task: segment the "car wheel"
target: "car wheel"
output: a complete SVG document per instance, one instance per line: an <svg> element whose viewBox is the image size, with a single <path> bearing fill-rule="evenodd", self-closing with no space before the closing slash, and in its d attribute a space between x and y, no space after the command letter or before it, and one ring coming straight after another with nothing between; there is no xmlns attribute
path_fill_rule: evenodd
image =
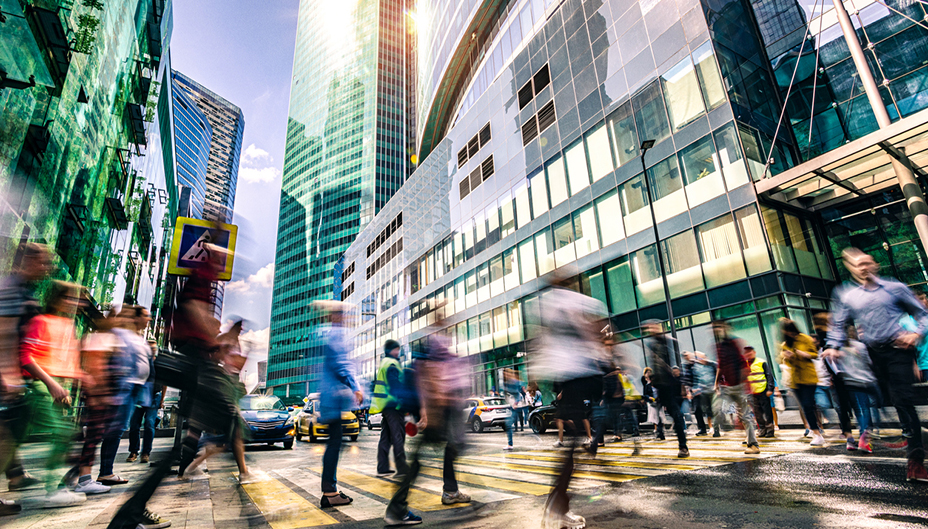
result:
<svg viewBox="0 0 928 529"><path fill-rule="evenodd" d="M303 436L298 425L297 425L295 429L295 440L297 441L301 441Z"/></svg>
<svg viewBox="0 0 928 529"><path fill-rule="evenodd" d="M295 440L291 439L286 441L283 443L283 448L288 450L293 448L294 441Z"/></svg>
<svg viewBox="0 0 928 529"><path fill-rule="evenodd" d="M309 441L310 443L314 443L316 441L316 437L314 436L313 431L312 424L309 429L308 438L309 436Z"/></svg>
<svg viewBox="0 0 928 529"><path fill-rule="evenodd" d="M479 418L475 418L471 423L471 430L475 433L480 433L484 430L484 426L482 422Z"/></svg>
<svg viewBox="0 0 928 529"><path fill-rule="evenodd" d="M350 441L353 442L357 442L358 440L358 435L352 435L354 436L350 436Z"/></svg>
<svg viewBox="0 0 928 529"><path fill-rule="evenodd" d="M543 421L540 416L537 415L532 417L530 421L530 425L532 430L535 434L541 434L545 433L546 429Z"/></svg>
<svg viewBox="0 0 928 529"><path fill-rule="evenodd" d="M367 422L368 431L369 430L373 430L373 425L369 419Z"/></svg>

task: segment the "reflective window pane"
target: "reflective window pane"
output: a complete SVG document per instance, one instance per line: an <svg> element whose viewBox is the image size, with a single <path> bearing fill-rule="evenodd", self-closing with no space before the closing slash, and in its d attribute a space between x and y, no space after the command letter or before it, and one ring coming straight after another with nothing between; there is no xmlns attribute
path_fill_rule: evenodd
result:
<svg viewBox="0 0 928 529"><path fill-rule="evenodd" d="M474 224L472 218L471 220L466 221L462 227L464 256L465 261L474 257Z"/></svg>
<svg viewBox="0 0 928 529"><path fill-rule="evenodd" d="M659 84L656 80L632 98L633 107L640 141L651 140L658 142L669 136L670 129Z"/></svg>
<svg viewBox="0 0 928 529"><path fill-rule="evenodd" d="M624 227L628 235L632 235L652 226L652 221L647 192L642 175L638 175L619 186L619 193L621 200Z"/></svg>
<svg viewBox="0 0 928 529"><path fill-rule="evenodd" d="M595 206L599 229L601 246L605 247L625 238L622 216L622 209L618 191L614 190L595 200Z"/></svg>
<svg viewBox="0 0 928 529"><path fill-rule="evenodd" d="M500 199L500 208L501 236L503 238L515 232L515 218L512 198L507 194Z"/></svg>
<svg viewBox="0 0 928 529"><path fill-rule="evenodd" d="M538 276L542 276L554 270L555 266L554 249L554 244L549 230L545 230L536 234L534 239L535 243L536 259L538 267Z"/></svg>
<svg viewBox="0 0 928 529"><path fill-rule="evenodd" d="M454 233L453 239L454 261L454 267L458 266L464 262L464 252L463 235L462 231L459 230Z"/></svg>
<svg viewBox="0 0 928 529"><path fill-rule="evenodd" d="M582 294L589 296L602 302L604 307L608 307L608 300L606 296L606 291L604 279L604 275L601 269L598 267L595 269L582 273L580 277L580 290Z"/></svg>
<svg viewBox="0 0 928 529"><path fill-rule="evenodd" d="M515 198L514 201L517 224L518 228L524 227L530 223L532 219L532 215L530 207L530 197L529 193L528 182L526 181L516 186L514 193Z"/></svg>
<svg viewBox="0 0 928 529"><path fill-rule="evenodd" d="M516 249L512 248L503 252L502 257L502 270L504 282L504 288L507 291L520 285L519 274L519 269Z"/></svg>
<svg viewBox="0 0 928 529"><path fill-rule="evenodd" d="M545 176L543 172L539 171L529 181L532 203L533 219L538 217L549 209L547 187L545 181Z"/></svg>
<svg viewBox="0 0 928 529"><path fill-rule="evenodd" d="M500 229L500 223L499 210L494 203L485 210L487 229L487 245L488 247L498 242L501 238Z"/></svg>
<svg viewBox="0 0 928 529"><path fill-rule="evenodd" d="M615 167L611 150L608 129L604 121L588 133L585 137L586 148L593 181L597 181L613 171Z"/></svg>
<svg viewBox="0 0 928 529"><path fill-rule="evenodd" d="M746 272L734 221L731 215L727 215L698 226L696 231L701 252L703 270L707 287L710 288L741 279L746 278Z"/></svg>
<svg viewBox="0 0 928 529"><path fill-rule="evenodd" d="M818 264L818 260L813 250L813 243L814 237L807 222L789 213L783 213L800 273L806 275L817 277L822 277Z"/></svg>
<svg viewBox="0 0 928 529"><path fill-rule="evenodd" d="M623 165L638 156L640 143L638 138L631 102L626 102L609 116L606 121L610 124L612 131L613 148L618 166Z"/></svg>
<svg viewBox="0 0 928 529"><path fill-rule="evenodd" d="M710 40L703 45L693 53L693 57L699 77L700 86L707 105L710 110L716 108L724 103L726 99L725 94L725 89L715 62L714 55Z"/></svg>
<svg viewBox="0 0 928 529"><path fill-rule="evenodd" d="M722 175L716 160L716 153L711 136L708 135L681 150L679 154L680 164L682 168L686 184L686 194L690 207L695 207L725 193L725 189Z"/></svg>
<svg viewBox="0 0 928 529"><path fill-rule="evenodd" d="M704 288L699 256L693 231L686 231L661 242L663 251L665 268L668 275L667 280L671 298L675 298L698 291Z"/></svg>
<svg viewBox="0 0 928 529"><path fill-rule="evenodd" d="M533 239L529 238L519 244L518 258L519 260L519 268L521 275L521 282L525 283L537 278L536 270L536 266L534 250Z"/></svg>
<svg viewBox="0 0 928 529"><path fill-rule="evenodd" d="M477 302L477 288L476 271L472 270L465 274L465 281L466 303L467 309L476 306Z"/></svg>
<svg viewBox="0 0 928 529"><path fill-rule="evenodd" d="M747 167L744 162L734 122L730 122L715 131L714 136L719 158L727 189L732 190L749 182Z"/></svg>
<svg viewBox="0 0 928 529"><path fill-rule="evenodd" d="M654 212L657 223L662 222L686 211L687 207L686 197L676 156L671 156L648 169L648 180L654 200Z"/></svg>
<svg viewBox="0 0 928 529"><path fill-rule="evenodd" d="M486 249L487 244L486 237L487 228L486 221L482 213L478 213L474 219L475 232L474 255L478 254Z"/></svg>
<svg viewBox="0 0 928 529"><path fill-rule="evenodd" d="M704 113L705 108L694 68L689 56L661 76L663 92L671 122L674 131L678 131Z"/></svg>
<svg viewBox="0 0 928 529"><path fill-rule="evenodd" d="M489 267L487 263L483 263L476 268L477 298L478 303L481 303L490 299L490 282Z"/></svg>
<svg viewBox="0 0 928 529"><path fill-rule="evenodd" d="M522 322L521 305L520 301L512 301L508 305L509 342L514 344L522 341L524 337Z"/></svg>
<svg viewBox="0 0 928 529"><path fill-rule="evenodd" d="M773 253L777 269L782 271L793 272L798 272L795 259L787 237L784 224L781 222L779 214L775 209L763 207L762 211L764 223Z"/></svg>
<svg viewBox="0 0 928 529"><path fill-rule="evenodd" d="M665 301L665 297L657 251L654 244L630 254L630 263L635 285L635 291L639 307L644 307Z"/></svg>
<svg viewBox="0 0 928 529"><path fill-rule="evenodd" d="M553 224L552 229L555 253L555 266L560 267L576 260L576 255L573 242L574 244L575 239L573 230L573 226L570 216L566 216Z"/></svg>
<svg viewBox="0 0 928 529"><path fill-rule="evenodd" d="M593 204L590 204L573 214L573 221L574 231L576 238L575 245L576 257L581 258L599 249L599 238L597 232L597 226L595 213Z"/></svg>
<svg viewBox="0 0 928 529"><path fill-rule="evenodd" d="M503 264L503 256L500 255L493 258L489 261L490 277L490 292L491 296L495 297L505 292Z"/></svg>
<svg viewBox="0 0 928 529"><path fill-rule="evenodd" d="M570 188L570 194L574 195L589 186L590 182L584 151L583 143L579 140L565 150L565 156Z"/></svg>
<svg viewBox="0 0 928 529"><path fill-rule="evenodd" d="M568 198L568 191L564 163L561 157L557 157L546 166L546 171L550 196L551 207L556 206Z"/></svg>
<svg viewBox="0 0 928 529"><path fill-rule="evenodd" d="M771 270L772 266L759 215L755 206L752 205L739 210L734 213L740 237L743 245L748 274L754 275Z"/></svg>
<svg viewBox="0 0 928 529"><path fill-rule="evenodd" d="M631 270L628 255L623 257L604 266L609 293L609 300L608 305L611 313L615 314L619 314L636 309L637 305Z"/></svg>
<svg viewBox="0 0 928 529"><path fill-rule="evenodd" d="M461 276L455 280L454 285L455 313L462 312L467 308L466 301L465 276Z"/></svg>
<svg viewBox="0 0 928 529"><path fill-rule="evenodd" d="M508 334L507 307L504 306L493 309L492 313L493 335L493 343L494 347L502 347L508 345Z"/></svg>

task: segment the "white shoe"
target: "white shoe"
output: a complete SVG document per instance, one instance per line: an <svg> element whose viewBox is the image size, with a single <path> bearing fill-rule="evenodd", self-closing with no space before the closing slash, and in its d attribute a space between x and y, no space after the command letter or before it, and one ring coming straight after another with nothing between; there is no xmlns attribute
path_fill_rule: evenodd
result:
<svg viewBox="0 0 928 529"><path fill-rule="evenodd" d="M239 480L240 484L248 484L260 482L267 481L271 479L266 473L261 471L255 470L256 471L251 471L245 474L239 474Z"/></svg>
<svg viewBox="0 0 928 529"><path fill-rule="evenodd" d="M197 467L193 469L187 469L182 476L179 477L180 480L186 480L203 479L208 477L201 467Z"/></svg>
<svg viewBox="0 0 928 529"><path fill-rule="evenodd" d="M812 437L812 441L810 442L810 446L821 446L825 445L825 440L821 434L817 432L815 432Z"/></svg>
<svg viewBox="0 0 928 529"><path fill-rule="evenodd" d="M515 450L513 449L515 448L511 445L508 445L504 447L504 450L509 451Z"/></svg>
<svg viewBox="0 0 928 529"><path fill-rule="evenodd" d="M49 493L45 498L43 508L55 508L76 505L86 501L86 495L82 493L76 493L62 488L53 493Z"/></svg>
<svg viewBox="0 0 928 529"><path fill-rule="evenodd" d="M93 494L102 494L110 491L111 487L94 480L90 480L83 482L79 482L74 489L74 493Z"/></svg>
<svg viewBox="0 0 928 529"><path fill-rule="evenodd" d="M559 448L564 446L564 445L561 441L557 441L553 443L553 447L555 448Z"/></svg>
<svg viewBox="0 0 928 529"><path fill-rule="evenodd" d="M585 519L581 516L575 515L574 513L570 512L560 515L547 511L544 517L543 524L543 529L583 529L585 526Z"/></svg>

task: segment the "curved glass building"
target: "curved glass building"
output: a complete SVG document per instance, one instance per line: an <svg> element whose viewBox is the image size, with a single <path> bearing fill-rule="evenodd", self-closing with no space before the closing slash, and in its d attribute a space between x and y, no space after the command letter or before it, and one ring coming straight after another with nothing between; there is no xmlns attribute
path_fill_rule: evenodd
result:
<svg viewBox="0 0 928 529"><path fill-rule="evenodd" d="M207 118L183 87L179 83L176 72L172 72L172 87L174 118L177 176L178 184L189 189L189 212L181 211L182 215L187 214L194 218L203 219L207 190L207 178L210 149L212 138L212 129Z"/></svg>

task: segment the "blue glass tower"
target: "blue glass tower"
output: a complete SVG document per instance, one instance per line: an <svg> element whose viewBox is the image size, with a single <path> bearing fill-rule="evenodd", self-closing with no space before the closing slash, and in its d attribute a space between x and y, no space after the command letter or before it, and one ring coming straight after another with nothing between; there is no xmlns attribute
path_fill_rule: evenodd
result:
<svg viewBox="0 0 928 529"><path fill-rule="evenodd" d="M183 87L178 86L177 72L172 72L172 87L175 129L175 141L178 184L190 189L188 206L181 205L180 214L188 214L194 218L203 218L206 195L206 183L212 133L212 129L206 116L196 105Z"/></svg>

